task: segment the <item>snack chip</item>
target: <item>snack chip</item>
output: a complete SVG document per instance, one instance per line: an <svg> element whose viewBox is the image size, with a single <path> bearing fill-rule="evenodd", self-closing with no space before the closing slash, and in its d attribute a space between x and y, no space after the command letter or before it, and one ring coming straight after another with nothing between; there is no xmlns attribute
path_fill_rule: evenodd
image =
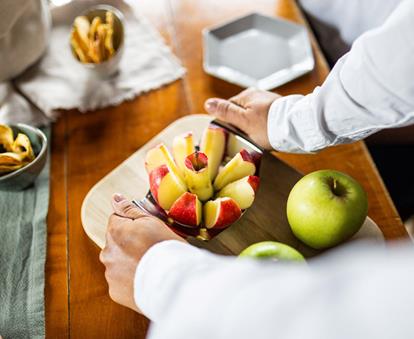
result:
<svg viewBox="0 0 414 339"><path fill-rule="evenodd" d="M73 30L71 34L71 44L74 51L78 57L81 62L85 63L89 63L90 61L89 54L88 56L89 45L85 46L86 45L82 44L81 39L77 30Z"/></svg>
<svg viewBox="0 0 414 339"><path fill-rule="evenodd" d="M98 28L102 23L102 21L100 17L95 17L92 21L88 35L89 39L89 41L93 41L96 39L96 35Z"/></svg>
<svg viewBox="0 0 414 339"><path fill-rule="evenodd" d="M12 129L6 125L0 125L0 146L6 151L0 154L0 174L3 174L11 172L20 168L31 162L35 157L29 138L25 134L19 133L15 140Z"/></svg>
<svg viewBox="0 0 414 339"><path fill-rule="evenodd" d="M74 27L78 34L80 38L82 43L86 46L88 45L89 39L89 34L91 27L91 26L87 17L83 16L80 16L75 18L74 23Z"/></svg>
<svg viewBox="0 0 414 339"><path fill-rule="evenodd" d="M13 143L13 132L11 128L9 126L5 125L0 125L0 145L2 145L6 150L11 148Z"/></svg>
<svg viewBox="0 0 414 339"><path fill-rule="evenodd" d="M105 21L104 23L100 17L94 17L91 23L86 16L79 16L75 18L71 34L70 41L73 50L75 54L82 63L100 63L109 59L115 54L115 50L113 46L114 30L114 14L108 10L105 14Z"/></svg>

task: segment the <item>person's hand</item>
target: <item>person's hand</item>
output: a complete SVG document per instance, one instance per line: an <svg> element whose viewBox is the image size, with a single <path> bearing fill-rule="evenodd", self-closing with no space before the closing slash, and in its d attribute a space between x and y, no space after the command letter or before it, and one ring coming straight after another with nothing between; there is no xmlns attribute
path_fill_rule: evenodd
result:
<svg viewBox="0 0 414 339"><path fill-rule="evenodd" d="M171 230L159 219L145 214L123 196L119 194L115 194L113 198L112 203L115 212L109 219L107 230L105 247L100 254L100 260L105 266L105 277L109 286L109 296L116 302L139 312L134 300L134 277L137 266L142 257L150 247L157 243L167 240L176 240L185 241Z"/></svg>
<svg viewBox="0 0 414 339"><path fill-rule="evenodd" d="M219 119L232 124L247 134L252 140L265 149L271 149L267 131L267 122L268 114L271 104L281 96L271 92L250 88L243 91L237 95L227 100L216 98L208 99L205 103L205 108L208 113L213 115Z"/></svg>

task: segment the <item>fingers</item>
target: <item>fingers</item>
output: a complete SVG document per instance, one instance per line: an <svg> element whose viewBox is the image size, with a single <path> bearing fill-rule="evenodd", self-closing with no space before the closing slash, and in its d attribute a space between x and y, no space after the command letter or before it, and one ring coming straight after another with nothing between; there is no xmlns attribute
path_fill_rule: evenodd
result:
<svg viewBox="0 0 414 339"><path fill-rule="evenodd" d="M116 215L131 219L137 219L143 216L147 215L144 213L136 206L130 201L125 198L122 194L113 194L112 201L112 206Z"/></svg>
<svg viewBox="0 0 414 339"><path fill-rule="evenodd" d="M211 98L206 101L205 106L206 111L210 114L224 121L232 124L241 129L244 129L246 126L245 111L243 108L228 100L221 99L217 98Z"/></svg>
<svg viewBox="0 0 414 339"><path fill-rule="evenodd" d="M244 108L248 108L250 101L251 103L252 97L253 95L258 92L258 90L252 87L251 87L244 90L235 96L231 97L228 101L235 103L235 104Z"/></svg>

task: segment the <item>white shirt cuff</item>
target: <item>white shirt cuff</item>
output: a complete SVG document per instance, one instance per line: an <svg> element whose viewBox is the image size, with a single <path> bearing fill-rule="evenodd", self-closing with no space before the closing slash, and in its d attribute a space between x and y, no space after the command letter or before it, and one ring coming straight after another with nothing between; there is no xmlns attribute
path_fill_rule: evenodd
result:
<svg viewBox="0 0 414 339"><path fill-rule="evenodd" d="M313 107L313 98L317 93L319 89L317 87L314 92L305 96L301 95L291 95L277 99L272 104L269 110L267 127L270 144L276 150L291 153L310 153L321 149L329 145L329 141L321 132L321 127L319 123Z"/></svg>

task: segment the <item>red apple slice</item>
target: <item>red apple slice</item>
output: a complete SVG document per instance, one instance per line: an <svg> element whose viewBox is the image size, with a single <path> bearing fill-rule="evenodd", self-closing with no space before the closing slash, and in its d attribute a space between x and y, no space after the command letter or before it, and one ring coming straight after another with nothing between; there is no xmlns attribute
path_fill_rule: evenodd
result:
<svg viewBox="0 0 414 339"><path fill-rule="evenodd" d="M227 227L236 221L241 215L241 210L237 203L233 199L226 197L222 198L218 198L212 201L208 201L204 206L203 214L206 228L212 229L210 228L221 229Z"/></svg>
<svg viewBox="0 0 414 339"><path fill-rule="evenodd" d="M214 181L214 189L219 190L230 183L240 179L246 176L253 175L256 171L256 167L251 156L247 150L243 149L238 153L221 169Z"/></svg>
<svg viewBox="0 0 414 339"><path fill-rule="evenodd" d="M200 151L204 153L207 157L209 161L209 167L210 179L212 180L216 177L219 167L223 160L224 155L226 146L226 131L222 128L211 125L205 130L201 140L200 147Z"/></svg>
<svg viewBox="0 0 414 339"><path fill-rule="evenodd" d="M184 173L185 164L184 163L187 156L191 154L195 151L192 132L188 132L188 133L178 136L174 138L172 148L174 159L179 169Z"/></svg>
<svg viewBox="0 0 414 339"><path fill-rule="evenodd" d="M185 176L185 180L189 190L193 193L196 194L201 201L205 201L212 197L214 192L212 184L210 178L208 162L207 156L203 153L199 152L195 152L185 158L185 166L184 170Z"/></svg>
<svg viewBox="0 0 414 339"><path fill-rule="evenodd" d="M185 225L190 226L196 227L200 224L202 216L202 207L201 203L196 195L188 192L185 192L174 202L169 211L169 217L170 217L177 222Z"/></svg>
<svg viewBox="0 0 414 339"><path fill-rule="evenodd" d="M241 209L246 209L250 207L253 203L257 189L258 189L260 180L258 176L247 176L243 178L229 184L219 191L217 197L229 197L236 201Z"/></svg>
<svg viewBox="0 0 414 339"><path fill-rule="evenodd" d="M186 187L179 178L169 169L167 165L161 165L150 172L149 178L150 184L150 190L154 198L158 203L164 210L169 210L175 201L183 194L187 191Z"/></svg>

